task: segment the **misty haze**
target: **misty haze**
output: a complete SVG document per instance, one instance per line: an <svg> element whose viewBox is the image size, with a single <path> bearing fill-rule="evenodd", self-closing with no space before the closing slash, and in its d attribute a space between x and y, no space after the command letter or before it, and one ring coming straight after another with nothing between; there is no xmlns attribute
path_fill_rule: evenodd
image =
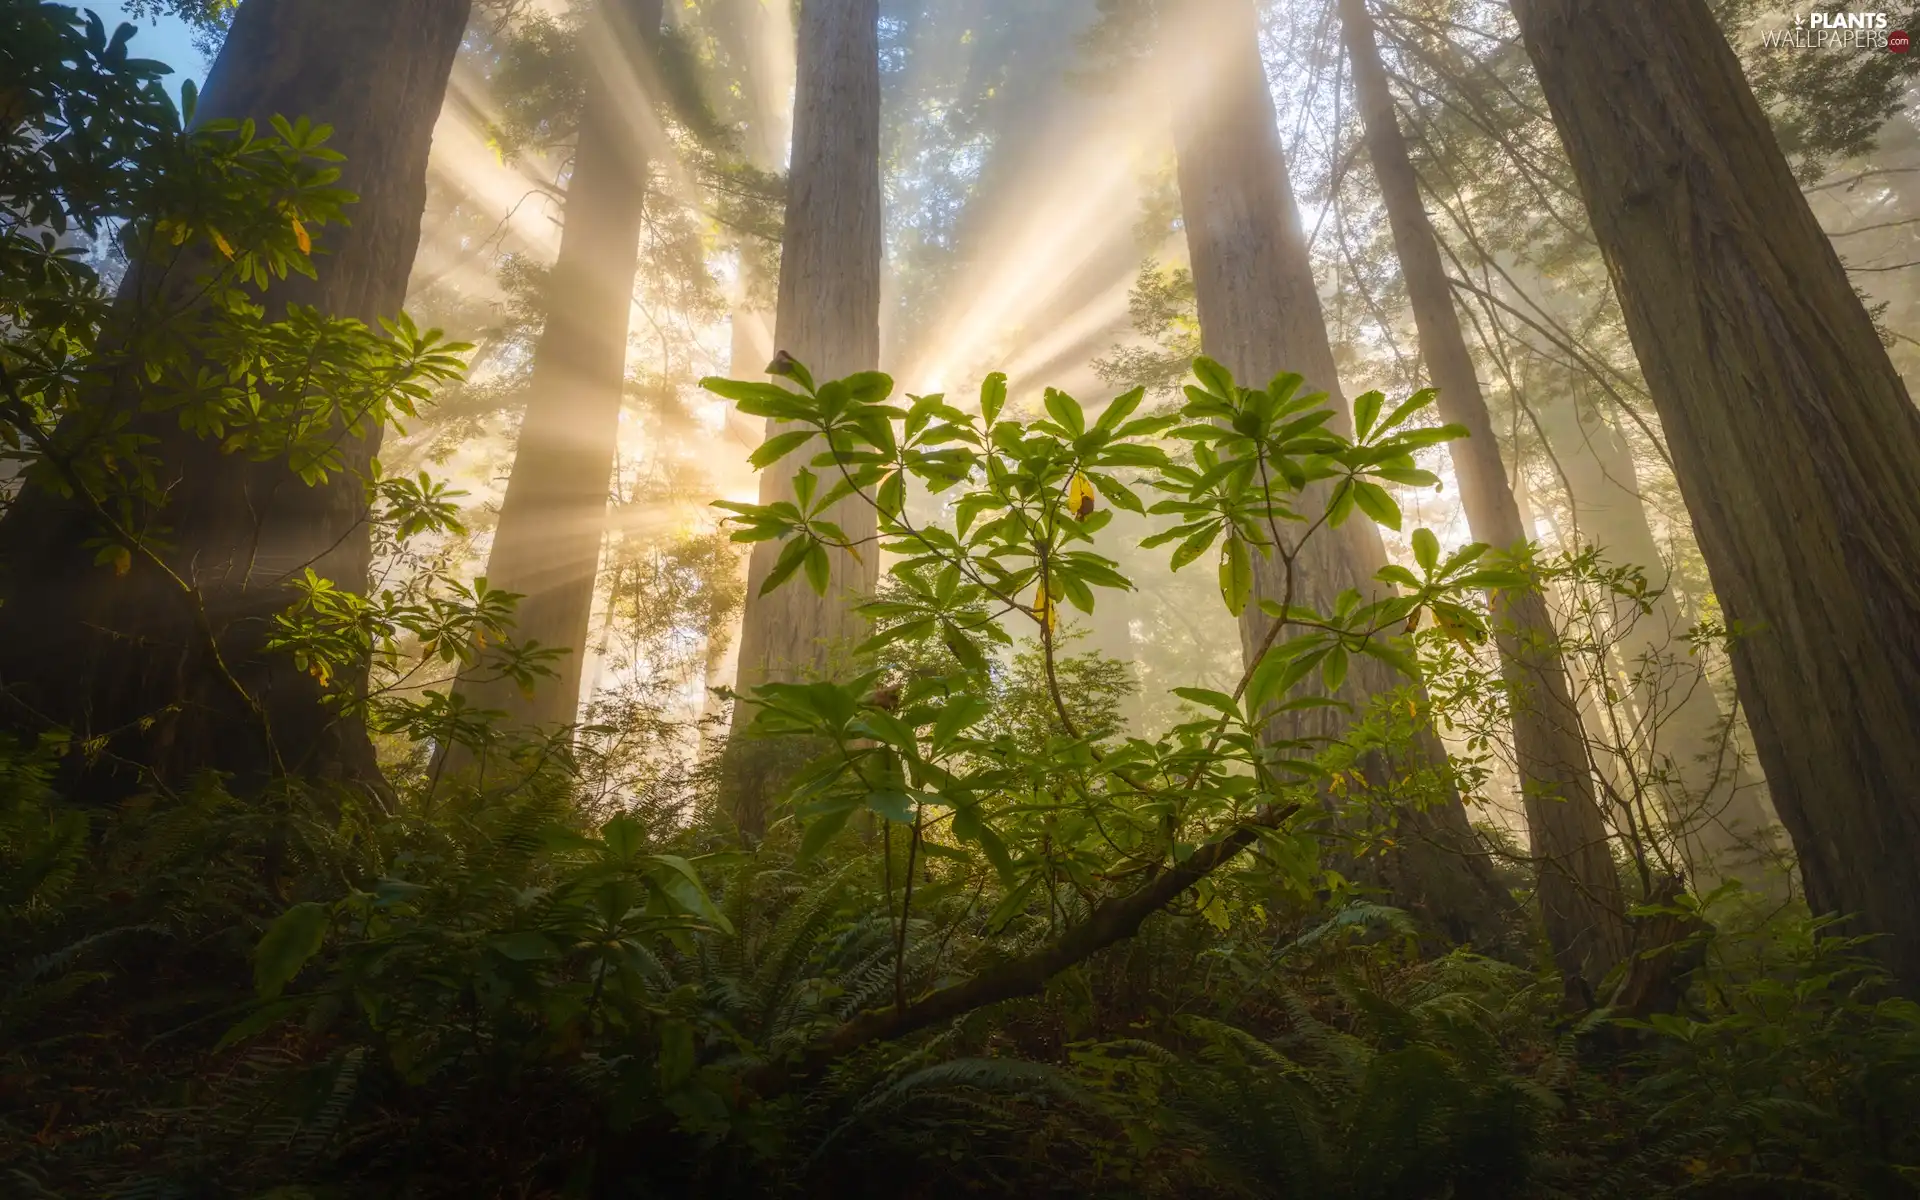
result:
<svg viewBox="0 0 1920 1200"><path fill-rule="evenodd" d="M1145 1200L1920 1196L1920 56L1920 10L1774 0L99 0L0 0L0 1192L24 1198L1118 1197Z"/></svg>

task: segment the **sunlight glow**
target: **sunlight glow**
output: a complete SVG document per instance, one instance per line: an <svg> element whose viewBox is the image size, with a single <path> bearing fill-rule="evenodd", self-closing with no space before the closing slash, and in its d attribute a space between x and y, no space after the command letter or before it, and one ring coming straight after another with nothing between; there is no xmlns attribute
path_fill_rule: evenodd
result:
<svg viewBox="0 0 1920 1200"><path fill-rule="evenodd" d="M1165 155L1173 120L1210 101L1203 86L1171 87L1158 63L1178 62L1180 81L1209 79L1225 48L1204 29L1186 30L1163 58L1129 74L1125 82L1107 95L1080 94L1063 84L1040 119L1045 127L1032 144L1030 159L1008 174L1018 181L997 195L973 201L988 206L978 242L994 250L965 263L949 285L941 317L928 325L926 343L911 352L901 376L916 390L930 383L973 379L989 369L1017 371L1045 365L1100 331L1124 320L1128 291L1143 248L1125 257L1125 273L1092 282L1083 275L1121 239L1131 239L1141 215L1146 164ZM1065 295L1085 292L1089 281L1100 289L1073 312L1056 311Z"/></svg>

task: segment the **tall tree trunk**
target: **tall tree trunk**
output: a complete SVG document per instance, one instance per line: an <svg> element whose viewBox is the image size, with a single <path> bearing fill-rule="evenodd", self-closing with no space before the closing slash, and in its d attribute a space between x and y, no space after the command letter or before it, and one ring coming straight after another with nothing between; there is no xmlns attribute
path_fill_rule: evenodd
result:
<svg viewBox="0 0 1920 1200"><path fill-rule="evenodd" d="M630 316L649 166L637 132L623 105L626 46L652 46L661 28L663 0L602 0L589 17L580 48L587 79L558 255L549 283L547 318L534 352L530 397L487 566L489 586L519 593L515 639L567 651L553 666L557 677L541 680L525 695L486 658L459 683L459 690L473 706L505 712L513 726L553 728L576 720L624 392Z"/></svg>
<svg viewBox="0 0 1920 1200"><path fill-rule="evenodd" d="M734 674L731 651L737 645L729 639L714 636L708 638L703 655L702 683L704 694L699 720L700 745L704 750L712 738L724 734L721 724L725 711L725 702L718 689L730 685Z"/></svg>
<svg viewBox="0 0 1920 1200"><path fill-rule="evenodd" d="M1579 714L1572 696L1557 634L1541 591L1495 591L1490 598L1502 669L1511 696L1514 743L1546 931L1564 979L1585 1001L1628 949L1625 904L1609 848L1609 834L1595 795ZM1431 225L1401 129L1365 0L1340 0L1340 11L1370 158L1380 187L1417 330L1419 346L1434 385L1441 417L1469 429L1470 437L1449 447L1472 538L1504 550L1527 540Z"/></svg>
<svg viewBox="0 0 1920 1200"><path fill-rule="evenodd" d="M787 105L794 80L781 38L796 34L789 17L782 14L781 7L764 0L724 0L716 13L715 33L732 68L733 83L739 88L746 117L744 147L747 163L763 171L777 171L790 133Z"/></svg>
<svg viewBox="0 0 1920 1200"><path fill-rule="evenodd" d="M789 83L774 40L786 26L765 0L727 0L719 12L716 27L745 109L744 156L748 165L763 173L778 174L788 138L790 122L785 107ZM735 375L760 373L774 355L772 316L768 309L775 276L769 270L756 233L739 234L739 274L732 303L730 369ZM746 417L733 412L730 423L756 448L760 429Z"/></svg>
<svg viewBox="0 0 1920 1200"><path fill-rule="evenodd" d="M1298 371L1312 388L1327 391L1340 414L1335 424L1350 427L1276 127L1276 118L1259 49L1253 0L1189 0L1162 33L1170 77L1206 80L1182 98L1174 129L1178 180L1205 351L1249 385L1260 386L1277 370ZM1406 816L1415 827L1388 862L1386 883L1399 903L1439 924L1458 940L1499 941L1512 903L1480 852L1457 796L1449 795L1444 803ZM1377 529L1369 520L1358 518L1313 537L1297 560L1296 602L1328 610L1342 589L1375 590L1374 572L1388 561ZM1358 708L1407 682L1383 664L1361 656L1351 666L1339 698ZM1337 709L1308 709L1275 721L1269 731L1277 737L1331 739L1339 737L1346 721ZM1285 585L1279 558L1255 558L1255 596L1279 599ZM1240 625L1248 654L1264 641L1270 619L1250 604ZM1430 729L1418 740L1428 762L1444 762L1444 751ZM1323 487L1305 497L1307 509L1326 500Z"/></svg>
<svg viewBox="0 0 1920 1200"><path fill-rule="evenodd" d="M1575 533L1580 543L1601 548L1609 562L1642 567L1658 591L1647 613L1624 598L1613 606L1613 627L1605 636L1626 670L1637 677L1634 699L1638 711L1625 750L1666 784L1663 797L1669 818L1675 822L1696 886L1711 886L1732 874L1758 889L1770 889L1769 875L1754 859L1766 856L1772 822L1764 800L1765 784L1734 749L1730 726L1700 661L1687 653L1681 638L1690 623L1667 585L1662 553L1649 523L1631 450L1612 428L1582 422L1572 402L1542 405L1537 412L1567 486Z"/></svg>
<svg viewBox="0 0 1920 1200"><path fill-rule="evenodd" d="M879 138L878 0L804 0L797 30L797 80L787 208L776 314L776 343L822 381L877 367L882 239ZM860 641L864 623L853 607L877 585L878 552L869 544L858 554L836 550L825 596L799 584L765 597L758 595L777 557L777 543L759 542L750 557L737 684L743 692L763 682L822 676ZM722 790L737 822L750 835L761 831L779 769L765 744L750 745L736 731L727 751ZM874 535L877 523L870 507L855 497L836 503L830 517L857 543ZM806 459L799 455L761 475L760 503L791 502L793 473Z"/></svg>
<svg viewBox="0 0 1920 1200"><path fill-rule="evenodd" d="M772 321L757 297L763 292L765 282L756 256L744 250L740 256L740 277L730 316L730 371L735 377L760 375L775 354ZM733 410L728 411L728 430L750 451L759 445L765 425Z"/></svg>
<svg viewBox="0 0 1920 1200"><path fill-rule="evenodd" d="M371 553L363 479L380 437L343 438L344 467L319 486L307 486L280 462L253 463L181 430L174 415L137 413L144 376L126 369L100 405L132 415L134 429L152 436L170 541L161 556L193 595L138 557L123 578L95 564L93 516L78 503L29 486L0 520L0 554L9 580L0 612L0 670L15 725L67 727L79 739L103 739L85 771L109 795L153 774L170 781L204 769L228 772L243 793L285 773L381 788L379 770L363 725L324 705L322 687L285 657L262 650L273 617L295 599L287 583L309 566L350 592L366 589ZM238 11L198 107L197 120L307 116L334 129L330 145L345 155L340 183L360 196L347 226L328 229L313 281L294 276L273 285L267 298L275 310L292 302L371 324L400 310L419 238L431 136L470 9L469 0L248 0ZM174 284L137 265L123 287L123 304Z"/></svg>
<svg viewBox="0 0 1920 1200"><path fill-rule="evenodd" d="M1858 914L1857 929L1883 934L1875 950L1909 990L1920 983L1920 661L1920 493L1911 480L1920 456L1920 416L1794 179L1705 0L1515 0L1514 9L1604 252L1716 592L1728 619L1748 627L1731 651L1737 686L1778 811L1795 844L1814 910Z"/></svg>

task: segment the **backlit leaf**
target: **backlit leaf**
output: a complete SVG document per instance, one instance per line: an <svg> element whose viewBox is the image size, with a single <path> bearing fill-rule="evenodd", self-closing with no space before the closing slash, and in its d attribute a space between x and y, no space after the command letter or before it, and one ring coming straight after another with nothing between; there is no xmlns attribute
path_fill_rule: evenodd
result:
<svg viewBox="0 0 1920 1200"><path fill-rule="evenodd" d="M287 909L271 925L254 951L254 976L256 992L265 1000L277 996L319 950L331 919L330 907L316 902L304 902Z"/></svg>
<svg viewBox="0 0 1920 1200"><path fill-rule="evenodd" d="M1067 507L1078 520L1084 520L1091 515L1097 502L1097 495L1094 485L1085 475L1076 473L1070 483L1067 495Z"/></svg>
<svg viewBox="0 0 1920 1200"><path fill-rule="evenodd" d="M1236 533L1229 535L1222 545L1219 569L1221 593L1230 611L1237 617L1245 609L1251 594L1253 580L1249 552L1243 539Z"/></svg>

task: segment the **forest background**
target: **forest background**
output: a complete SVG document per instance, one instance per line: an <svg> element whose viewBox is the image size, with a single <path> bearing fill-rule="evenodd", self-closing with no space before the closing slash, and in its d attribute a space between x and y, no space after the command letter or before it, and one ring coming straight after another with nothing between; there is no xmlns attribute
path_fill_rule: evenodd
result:
<svg viewBox="0 0 1920 1200"><path fill-rule="evenodd" d="M1844 684L1737 656L1770 628L1727 616L1688 506L1797 504L1831 447L1796 448L1809 470L1756 475L1707 502L1680 479L1717 439L1672 444L1673 346L1650 347L1645 306L1662 291L1595 206L1615 140L1582 144L1504 4L844 2L406 3L325 13L249 4L128 4L226 57L207 89L334 125L354 203L334 193L308 124L235 152L186 134L124 38L18 1L8 67L63 103L9 119L8 324L13 441L7 682L29 682L6 767L5 1170L30 1195L980 1193L1307 1195L1912 1194L1920 1160L1906 1112L1920 1055L1908 848L1920 795L1882 749L1919 698L1903 618L1882 622L1883 676L1843 639L1875 586L1818 566L1819 524L1771 530L1812 550L1757 561L1806 585L1775 621L1826 620ZM1803 291L1902 382L1880 479L1898 478L1912 414L1916 131L1908 58L1775 44L1798 12L1727 0L1697 28L1733 47L1792 185L1749 236L1793 242L1805 213L1845 273ZM148 659L93 696L69 677L119 652L57 633L72 614L160 609L223 502L193 440L298 475L302 496L246 570L292 561L268 634L213 632L156 705ZM171 236L205 272L215 315L184 340L115 315L172 303L140 263ZM167 420L76 435L131 352ZM310 265L320 327L248 307ZM1916 532L1894 500L1862 520L1896 565ZM89 101L125 138L68 155ZM1729 562L1757 542L1737 524L1712 526ZM139 638L195 640L161 620Z"/></svg>

